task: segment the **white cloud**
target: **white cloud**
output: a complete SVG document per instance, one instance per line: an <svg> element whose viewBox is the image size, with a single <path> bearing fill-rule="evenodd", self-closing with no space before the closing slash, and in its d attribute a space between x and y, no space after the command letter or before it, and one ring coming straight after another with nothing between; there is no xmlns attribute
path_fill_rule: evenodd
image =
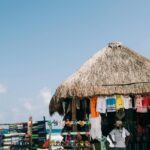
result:
<svg viewBox="0 0 150 150"><path fill-rule="evenodd" d="M20 105L20 109L22 106L22 109L24 109L28 111L32 111L34 108L33 103L34 103L37 101L34 102L34 98L30 98L22 97L23 98L19 98L18 101L19 102L18 105Z"/></svg>
<svg viewBox="0 0 150 150"><path fill-rule="evenodd" d="M22 108L21 110L19 104L18 106L11 109L11 118L8 120L13 123L16 122L14 121L18 122L22 121L23 115L23 113Z"/></svg>
<svg viewBox="0 0 150 150"><path fill-rule="evenodd" d="M6 93L7 91L7 89L5 85L1 84L0 85L0 94Z"/></svg>
<svg viewBox="0 0 150 150"><path fill-rule="evenodd" d="M23 105L26 110L31 111L33 110L33 106L31 102L27 101L26 102L25 101Z"/></svg>
<svg viewBox="0 0 150 150"><path fill-rule="evenodd" d="M42 99L46 105L48 105L52 96L50 90L46 87L44 87L44 88L40 90L40 98L42 98Z"/></svg>
<svg viewBox="0 0 150 150"><path fill-rule="evenodd" d="M7 109L6 111L5 109L5 113L3 116L0 109L0 121L3 120L7 123L12 122L22 122L27 121L30 116L34 117L33 118L33 121L42 120L43 118L43 116L45 116L47 120L60 120L60 116L59 115L55 115L55 116L51 118L49 115L49 112L48 107L51 97L51 93L48 87L44 87L42 88L33 95L31 97L29 94L27 98L26 95L23 97L18 98L12 105L12 107ZM10 113L13 116L11 117L10 118ZM9 109L9 111L7 110Z"/></svg>
<svg viewBox="0 0 150 150"><path fill-rule="evenodd" d="M0 114L0 120L2 121L4 119L4 115L2 114Z"/></svg>
<svg viewBox="0 0 150 150"><path fill-rule="evenodd" d="M12 108L12 112L15 113L19 113L19 109L17 108Z"/></svg>

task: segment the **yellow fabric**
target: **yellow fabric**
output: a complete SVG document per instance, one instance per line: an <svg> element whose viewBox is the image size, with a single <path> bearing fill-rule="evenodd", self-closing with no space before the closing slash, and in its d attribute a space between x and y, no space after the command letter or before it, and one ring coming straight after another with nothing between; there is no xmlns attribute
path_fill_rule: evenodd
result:
<svg viewBox="0 0 150 150"><path fill-rule="evenodd" d="M117 95L116 98L116 109L124 108L124 101L122 97L123 96Z"/></svg>
<svg viewBox="0 0 150 150"><path fill-rule="evenodd" d="M100 113L98 112L96 112L96 107L97 101L97 97L96 96L91 98L90 99L90 105L91 117L98 117Z"/></svg>

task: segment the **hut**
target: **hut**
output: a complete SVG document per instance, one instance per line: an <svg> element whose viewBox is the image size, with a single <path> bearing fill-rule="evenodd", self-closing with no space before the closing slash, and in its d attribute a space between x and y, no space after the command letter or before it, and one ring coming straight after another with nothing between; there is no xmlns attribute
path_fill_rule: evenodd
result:
<svg viewBox="0 0 150 150"><path fill-rule="evenodd" d="M128 95L133 96L139 95L146 96L150 95L150 60L138 54L134 51L123 45L119 42L112 42L105 47L99 51L83 64L79 70L73 74L58 87L50 102L49 107L49 111L51 116L54 112L58 112L59 114L63 114L62 103L64 101L70 99L71 104L72 116L72 120L76 120L76 107L78 99L85 98L89 99L95 96L101 96L124 95Z"/></svg>

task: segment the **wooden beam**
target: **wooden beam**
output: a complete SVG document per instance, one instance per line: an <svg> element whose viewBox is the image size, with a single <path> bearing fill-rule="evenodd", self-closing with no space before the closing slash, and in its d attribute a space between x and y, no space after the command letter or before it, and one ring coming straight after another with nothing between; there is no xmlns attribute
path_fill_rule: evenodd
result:
<svg viewBox="0 0 150 150"><path fill-rule="evenodd" d="M82 102L82 107L84 111L84 115L83 113L84 117L84 120L86 120L86 99L83 99Z"/></svg>
<svg viewBox="0 0 150 150"><path fill-rule="evenodd" d="M77 120L76 115L76 98L74 96L71 103L72 117L72 121L76 121ZM73 125L73 131L76 131L77 127L76 129L76 125Z"/></svg>

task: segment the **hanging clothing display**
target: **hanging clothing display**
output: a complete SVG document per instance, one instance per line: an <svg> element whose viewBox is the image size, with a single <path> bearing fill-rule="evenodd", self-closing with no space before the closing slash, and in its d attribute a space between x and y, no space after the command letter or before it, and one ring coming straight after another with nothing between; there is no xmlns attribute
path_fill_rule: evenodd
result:
<svg viewBox="0 0 150 150"><path fill-rule="evenodd" d="M102 113L106 113L106 97L105 96L101 96L97 98L97 102L96 111Z"/></svg>
<svg viewBox="0 0 150 150"><path fill-rule="evenodd" d="M96 139L98 140L101 139L102 135L101 126L101 116L100 115L97 117L92 117L90 116L89 120L91 124L90 135L93 140Z"/></svg>
<svg viewBox="0 0 150 150"><path fill-rule="evenodd" d="M107 112L115 112L116 110L116 98L114 97L107 97L106 102L107 108Z"/></svg>
<svg viewBox="0 0 150 150"><path fill-rule="evenodd" d="M107 136L109 132L108 131L109 126L109 122L108 118L106 114L101 113L101 123L102 131L102 135Z"/></svg>
<svg viewBox="0 0 150 150"><path fill-rule="evenodd" d="M148 108L150 105L150 97L149 96L145 96L144 98L143 96L142 105L144 108Z"/></svg>
<svg viewBox="0 0 150 150"><path fill-rule="evenodd" d="M96 111L97 99L96 95L94 98L93 96L90 100L90 105L91 117L98 117L99 116L99 112Z"/></svg>
<svg viewBox="0 0 150 150"><path fill-rule="evenodd" d="M145 101L145 99L141 96L140 95L136 96L136 107L137 109L136 110L137 112L139 112L139 113L146 113L147 112L147 107L143 106L143 102L145 106L145 103L147 100ZM145 101L145 102L144 102Z"/></svg>
<svg viewBox="0 0 150 150"><path fill-rule="evenodd" d="M122 97L124 101L124 108L127 109L133 108L132 103L132 98L129 96L124 96Z"/></svg>
<svg viewBox="0 0 150 150"><path fill-rule="evenodd" d="M121 95L117 95L116 98L116 109L118 110L119 109L124 108L124 101Z"/></svg>
<svg viewBox="0 0 150 150"><path fill-rule="evenodd" d="M3 135L0 134L0 148L2 146L3 142Z"/></svg>
<svg viewBox="0 0 150 150"><path fill-rule="evenodd" d="M107 138L104 136L103 135L100 141L101 146L101 150L106 150L106 144Z"/></svg>

